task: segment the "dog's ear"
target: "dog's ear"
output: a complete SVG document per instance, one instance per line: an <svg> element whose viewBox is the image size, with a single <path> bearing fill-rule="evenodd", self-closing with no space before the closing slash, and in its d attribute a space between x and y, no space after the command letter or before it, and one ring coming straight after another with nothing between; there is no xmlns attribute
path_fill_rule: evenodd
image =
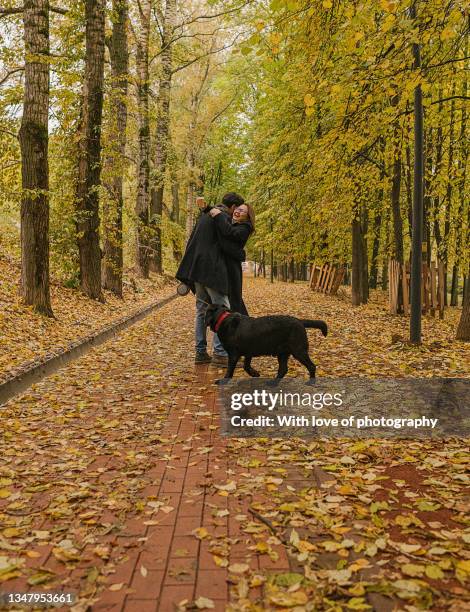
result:
<svg viewBox="0 0 470 612"><path fill-rule="evenodd" d="M206 326L211 326L211 327L215 324L217 313L218 306L213 304L208 306L206 311L205 318L205 322Z"/></svg>

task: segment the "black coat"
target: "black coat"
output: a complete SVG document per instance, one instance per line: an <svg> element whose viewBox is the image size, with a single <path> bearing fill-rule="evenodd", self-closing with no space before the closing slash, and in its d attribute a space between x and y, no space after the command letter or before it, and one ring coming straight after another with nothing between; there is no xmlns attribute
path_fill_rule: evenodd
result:
<svg viewBox="0 0 470 612"><path fill-rule="evenodd" d="M243 278L241 262L245 260L245 254L244 247L252 232L252 226L250 222L232 223L228 215L220 214L213 218L225 258L229 281L229 291L228 295L230 303L230 309L244 315L249 315L244 303L242 295L242 286Z"/></svg>
<svg viewBox="0 0 470 612"><path fill-rule="evenodd" d="M219 242L216 227L211 217L203 213L199 218L188 241L185 252L176 274L176 278L188 285L194 292L194 283L198 282L225 295L229 295L229 282L226 261ZM225 217L230 224L230 218L225 212L217 217Z"/></svg>

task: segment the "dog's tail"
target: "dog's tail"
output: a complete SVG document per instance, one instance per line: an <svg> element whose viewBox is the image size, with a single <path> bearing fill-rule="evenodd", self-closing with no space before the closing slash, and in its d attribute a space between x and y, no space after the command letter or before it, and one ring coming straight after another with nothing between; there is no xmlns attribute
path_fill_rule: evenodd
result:
<svg viewBox="0 0 470 612"><path fill-rule="evenodd" d="M321 330L323 336L327 336L328 331L328 327L325 321L321 320L301 320L305 328L315 328Z"/></svg>

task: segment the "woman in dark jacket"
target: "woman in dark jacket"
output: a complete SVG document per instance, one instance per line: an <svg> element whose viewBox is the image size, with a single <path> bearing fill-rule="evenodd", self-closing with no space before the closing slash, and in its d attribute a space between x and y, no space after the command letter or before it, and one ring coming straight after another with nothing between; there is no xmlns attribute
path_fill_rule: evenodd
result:
<svg viewBox="0 0 470 612"><path fill-rule="evenodd" d="M242 262L245 261L245 253L244 248L249 238L254 231L255 227L255 221L254 212L251 206L245 203L237 207L233 213L232 221L217 208L211 209L208 214L212 217L216 226L220 244L225 257L229 282L229 295L230 309L244 315L249 315L242 297Z"/></svg>

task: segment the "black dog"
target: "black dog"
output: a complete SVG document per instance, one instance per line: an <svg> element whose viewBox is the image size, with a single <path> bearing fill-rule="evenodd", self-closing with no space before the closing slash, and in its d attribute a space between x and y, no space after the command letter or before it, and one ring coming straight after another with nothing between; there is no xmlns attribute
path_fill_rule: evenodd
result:
<svg viewBox="0 0 470 612"><path fill-rule="evenodd" d="M307 368L311 379L314 380L316 367L310 358L308 352L308 340L305 328L313 328L320 329L325 337L328 330L326 322L319 320L303 320L290 316L276 315L254 318L231 312L223 306L217 305L210 305L207 309L205 320L206 324L210 326L211 330L217 333L228 355L228 364L225 379L232 378L238 360L241 356L245 356L244 369L251 376L259 376L258 372L251 367L251 359L256 356L267 355L277 356L279 365L277 379L283 378L287 372L288 357L291 355Z"/></svg>

